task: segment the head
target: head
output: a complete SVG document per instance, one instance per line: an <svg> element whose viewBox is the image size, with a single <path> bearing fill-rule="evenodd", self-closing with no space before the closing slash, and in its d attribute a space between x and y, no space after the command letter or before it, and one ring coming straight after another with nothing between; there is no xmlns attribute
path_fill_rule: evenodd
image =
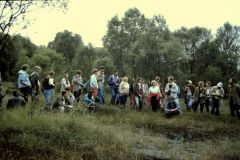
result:
<svg viewBox="0 0 240 160"><path fill-rule="evenodd" d="M82 70L77 70L77 73L75 74L82 75Z"/></svg>
<svg viewBox="0 0 240 160"><path fill-rule="evenodd" d="M66 73L65 75L64 73L64 78L68 79L69 77L68 73Z"/></svg>
<svg viewBox="0 0 240 160"><path fill-rule="evenodd" d="M27 64L23 64L22 66L22 70L27 71L29 70L29 65Z"/></svg>
<svg viewBox="0 0 240 160"><path fill-rule="evenodd" d="M203 81L199 81L198 84L198 86L202 88L203 86L204 88L204 82Z"/></svg>
<svg viewBox="0 0 240 160"><path fill-rule="evenodd" d="M63 91L61 92L61 96L62 96L66 97L67 95L67 91Z"/></svg>
<svg viewBox="0 0 240 160"><path fill-rule="evenodd" d="M209 81L206 82L206 87L210 87L211 86L211 82Z"/></svg>
<svg viewBox="0 0 240 160"><path fill-rule="evenodd" d="M154 80L152 80L151 83L152 86L157 86L157 82Z"/></svg>
<svg viewBox="0 0 240 160"><path fill-rule="evenodd" d="M187 80L186 84L189 86L190 85L192 85L192 81L191 80Z"/></svg>
<svg viewBox="0 0 240 160"><path fill-rule="evenodd" d="M71 90L71 88L70 87L66 87L65 90L66 92L70 92Z"/></svg>
<svg viewBox="0 0 240 160"><path fill-rule="evenodd" d="M36 72L40 74L42 71L41 67L40 66L36 66L34 67Z"/></svg>
<svg viewBox="0 0 240 160"><path fill-rule="evenodd" d="M160 81L160 77L158 76L156 76L155 79L156 82L159 82Z"/></svg>
<svg viewBox="0 0 240 160"><path fill-rule="evenodd" d="M15 98L16 97L20 96L20 94L18 90L14 90L12 94Z"/></svg>
<svg viewBox="0 0 240 160"><path fill-rule="evenodd" d="M100 66L99 72L100 71L102 73L104 73L105 69L105 67L104 66Z"/></svg>
<svg viewBox="0 0 240 160"><path fill-rule="evenodd" d="M172 76L169 76L168 79L168 83L172 83L174 79Z"/></svg>
<svg viewBox="0 0 240 160"><path fill-rule="evenodd" d="M136 83L141 83L141 79L142 80L139 76L136 80Z"/></svg>
<svg viewBox="0 0 240 160"><path fill-rule="evenodd" d="M114 76L118 76L119 73L116 69L114 72Z"/></svg>
<svg viewBox="0 0 240 160"><path fill-rule="evenodd" d="M230 78L229 80L229 84L232 85L236 83L237 82L235 78Z"/></svg>
<svg viewBox="0 0 240 160"><path fill-rule="evenodd" d="M219 89L223 87L223 83L221 82L220 81L217 85L217 86Z"/></svg>
<svg viewBox="0 0 240 160"><path fill-rule="evenodd" d="M128 82L128 77L126 75L124 78L123 76L123 81L126 82Z"/></svg>
<svg viewBox="0 0 240 160"><path fill-rule="evenodd" d="M52 69L49 73L49 76L54 77L55 75L55 73Z"/></svg>
<svg viewBox="0 0 240 160"><path fill-rule="evenodd" d="M92 74L97 74L98 70L97 68L93 68L92 70Z"/></svg>

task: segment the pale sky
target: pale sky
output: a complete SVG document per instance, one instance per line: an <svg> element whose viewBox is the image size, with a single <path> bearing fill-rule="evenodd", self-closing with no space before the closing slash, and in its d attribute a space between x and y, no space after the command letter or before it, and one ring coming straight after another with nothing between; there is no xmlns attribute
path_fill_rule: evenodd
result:
<svg viewBox="0 0 240 160"><path fill-rule="evenodd" d="M125 12L130 8L136 7L148 18L152 18L153 15L159 15L164 16L171 31L178 29L183 26L190 28L196 26L205 27L212 30L215 34L216 29L223 25L228 20L231 24L240 26L240 0L68 0L70 1L68 9L66 13L52 9L43 9L33 12L29 15L30 19L34 19L33 23L26 29L18 32L21 34L30 38L32 42L38 45L47 45L49 41L53 40L57 32L61 32L65 29L77 34L81 35L84 44L92 43L94 47L102 47L102 37L106 34L108 21L117 14L119 18L122 18Z"/></svg>

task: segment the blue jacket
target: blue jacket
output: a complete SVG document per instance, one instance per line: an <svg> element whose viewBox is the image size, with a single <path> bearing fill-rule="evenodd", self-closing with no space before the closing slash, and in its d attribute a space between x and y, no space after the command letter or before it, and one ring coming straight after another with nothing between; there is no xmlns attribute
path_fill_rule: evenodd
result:
<svg viewBox="0 0 240 160"><path fill-rule="evenodd" d="M117 76L111 75L108 80L109 86L112 88L118 88L120 84L120 78Z"/></svg>
<svg viewBox="0 0 240 160"><path fill-rule="evenodd" d="M18 88L31 87L31 83L28 76L27 72L23 70L20 70L19 73L17 82L17 86Z"/></svg>

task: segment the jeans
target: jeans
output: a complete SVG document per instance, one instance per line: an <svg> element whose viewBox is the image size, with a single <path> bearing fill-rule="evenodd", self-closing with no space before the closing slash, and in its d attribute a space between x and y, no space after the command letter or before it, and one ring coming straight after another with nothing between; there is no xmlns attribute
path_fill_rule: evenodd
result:
<svg viewBox="0 0 240 160"><path fill-rule="evenodd" d="M52 99L54 92L54 90L52 89L45 89L44 92L45 104L48 109L50 109Z"/></svg>
<svg viewBox="0 0 240 160"><path fill-rule="evenodd" d="M75 98L78 103L80 101L81 89L78 90L73 92Z"/></svg>
<svg viewBox="0 0 240 160"><path fill-rule="evenodd" d="M102 88L98 88L97 94L98 98L99 96L102 100L103 105L105 101L104 98L104 89Z"/></svg>
<svg viewBox="0 0 240 160"><path fill-rule="evenodd" d="M137 111L141 111L142 107L142 97L138 96L133 97L135 98L135 103L136 109Z"/></svg>
<svg viewBox="0 0 240 160"><path fill-rule="evenodd" d="M193 101L193 97L191 96L187 96L186 103L187 110L191 110L192 109Z"/></svg>
<svg viewBox="0 0 240 160"><path fill-rule="evenodd" d="M220 105L219 104L220 100L218 99L213 99L212 102L212 107L211 114L214 114L218 116L219 114L219 109Z"/></svg>
<svg viewBox="0 0 240 160"><path fill-rule="evenodd" d="M112 94L111 100L111 104L114 104L112 105L117 104L119 103L119 98L120 94L118 88L111 88L111 96Z"/></svg>

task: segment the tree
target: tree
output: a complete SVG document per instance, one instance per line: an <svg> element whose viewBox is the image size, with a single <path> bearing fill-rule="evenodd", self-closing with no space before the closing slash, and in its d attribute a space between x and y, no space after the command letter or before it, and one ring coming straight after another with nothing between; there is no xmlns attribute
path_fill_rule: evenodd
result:
<svg viewBox="0 0 240 160"><path fill-rule="evenodd" d="M7 35L8 35L11 29L14 25L20 25L20 21L22 26L22 29L27 27L26 23L24 24L23 22L27 22L26 18L26 14L32 9L34 9L30 7L36 7L40 8L45 7L55 7L62 8L66 9L68 1L69 0L57 0L53 1L39 0L38 1L32 0L21 0L17 1L13 0L2 0L4 1L0 1L0 51L4 45L6 38L7 40Z"/></svg>
<svg viewBox="0 0 240 160"><path fill-rule="evenodd" d="M220 51L219 58L221 58L223 61L222 65L225 68L223 72L223 75L227 75L229 77L236 75L238 71L239 62L240 58L240 26L234 26L232 25L228 22L226 22L223 26L218 29L216 37L216 43L218 43L219 47L219 53Z"/></svg>
<svg viewBox="0 0 240 160"><path fill-rule="evenodd" d="M58 53L62 53L64 57L68 60L69 64L71 64L75 54L77 51L77 49L82 47L83 45L82 39L80 35L76 34L73 35L73 33L69 31L65 30L63 32L59 32L57 33L55 38L54 41L50 42L49 41L48 47L49 47L56 50Z"/></svg>
<svg viewBox="0 0 240 160"><path fill-rule="evenodd" d="M82 69L84 75L85 74L87 77L91 75L91 71L93 67L94 62L96 59L96 54L95 50L92 45L92 44L89 43L88 46L85 46L78 49L75 55L73 62L73 67L76 69Z"/></svg>
<svg viewBox="0 0 240 160"><path fill-rule="evenodd" d="M189 29L182 27L181 29L177 30L174 34L179 40L184 47L184 50L186 54L188 57L188 65L187 70L189 73L191 75L195 73L196 73L195 68L197 66L196 63L198 62L197 57L198 55L196 54L203 54L197 51L199 50L199 49L202 45L204 43L207 41L211 41L212 39L211 31L205 28L201 27L196 27Z"/></svg>

